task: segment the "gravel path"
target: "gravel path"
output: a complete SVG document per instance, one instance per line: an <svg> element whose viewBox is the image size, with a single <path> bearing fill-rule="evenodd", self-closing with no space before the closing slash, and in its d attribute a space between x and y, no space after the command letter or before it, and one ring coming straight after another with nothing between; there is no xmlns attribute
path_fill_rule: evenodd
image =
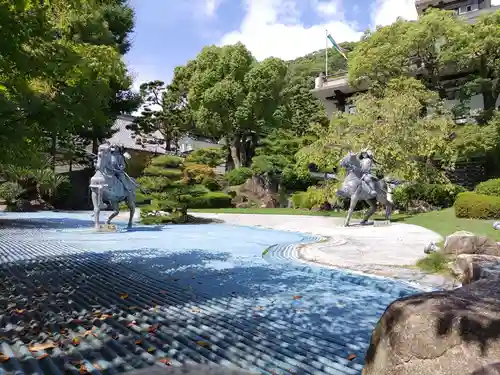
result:
<svg viewBox="0 0 500 375"><path fill-rule="evenodd" d="M427 274L414 267L417 261L424 256L423 248L431 241L439 242L443 239L440 235L425 228L415 225L396 223L385 225L377 223L373 226L360 226L355 224L347 228L343 227L344 218L313 216L230 214L214 214L197 213L193 215L208 218L217 218L229 224L267 228L287 231L307 233L325 237L324 241L300 246L298 253L298 258L305 262L367 274L398 279L415 284L425 289L447 289L459 286L452 280L439 275Z"/></svg>

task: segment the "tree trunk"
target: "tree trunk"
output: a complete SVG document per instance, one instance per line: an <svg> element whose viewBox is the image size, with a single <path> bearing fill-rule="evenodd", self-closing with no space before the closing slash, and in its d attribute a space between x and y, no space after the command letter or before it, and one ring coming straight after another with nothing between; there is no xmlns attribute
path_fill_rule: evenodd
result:
<svg viewBox="0 0 500 375"><path fill-rule="evenodd" d="M493 116L494 112L496 109L496 104L499 94L499 90L494 90L493 84L489 84L483 88L482 92L483 98L483 107L484 109L479 121L480 123L485 124L490 121Z"/></svg>
<svg viewBox="0 0 500 375"><path fill-rule="evenodd" d="M98 140L97 138L93 138L92 143L92 153L96 155L97 155L98 151Z"/></svg>
<svg viewBox="0 0 500 375"><path fill-rule="evenodd" d="M232 140L231 142L230 149L232 159L234 164L234 168L239 168L242 166L241 155L241 138L239 135L235 135Z"/></svg>
<svg viewBox="0 0 500 375"><path fill-rule="evenodd" d="M57 144L57 135L54 133L51 138L51 167L54 172L55 172L56 164Z"/></svg>

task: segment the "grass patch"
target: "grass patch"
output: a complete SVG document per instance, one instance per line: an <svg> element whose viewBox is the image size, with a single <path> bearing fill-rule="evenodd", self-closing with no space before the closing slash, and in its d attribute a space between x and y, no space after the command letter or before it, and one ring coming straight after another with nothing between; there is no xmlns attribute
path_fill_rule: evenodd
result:
<svg viewBox="0 0 500 375"><path fill-rule="evenodd" d="M449 272L447 266L447 264L450 260L446 255L438 251L430 254L416 262L416 266L426 273L441 274L445 273L448 274Z"/></svg>
<svg viewBox="0 0 500 375"><path fill-rule="evenodd" d="M400 214L391 216L392 221L395 222L418 225L436 232L444 237L458 231L462 230L472 232L478 235L486 236L495 240L500 241L500 231L495 230L492 226L493 220L465 219L455 217L454 208L448 208L443 210L414 215ZM288 215L324 216L331 217L345 217L346 212L316 211L288 208L227 208L223 209L210 209L190 210L190 212L220 213L239 214L257 214ZM362 217L363 212L355 212L353 217L358 218ZM379 215L375 215L373 219L380 220L384 218Z"/></svg>

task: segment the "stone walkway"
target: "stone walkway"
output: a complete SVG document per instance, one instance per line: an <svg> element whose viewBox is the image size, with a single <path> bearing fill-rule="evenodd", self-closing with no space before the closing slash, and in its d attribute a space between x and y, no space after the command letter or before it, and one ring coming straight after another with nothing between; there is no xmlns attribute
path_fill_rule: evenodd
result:
<svg viewBox="0 0 500 375"><path fill-rule="evenodd" d="M424 289L447 289L460 286L454 280L438 275L426 274L415 267L416 262L425 256L423 250L426 244L432 241L438 242L443 239L440 235L425 228L411 224L393 223L387 225L361 226L354 224L347 228L343 227L343 218L312 216L232 214L221 214L195 213L195 216L220 219L229 224L260 227L281 230L306 233L325 237L324 241L312 244L301 245L298 254L302 261L315 263L334 268L339 268L372 275L397 279L416 284Z"/></svg>

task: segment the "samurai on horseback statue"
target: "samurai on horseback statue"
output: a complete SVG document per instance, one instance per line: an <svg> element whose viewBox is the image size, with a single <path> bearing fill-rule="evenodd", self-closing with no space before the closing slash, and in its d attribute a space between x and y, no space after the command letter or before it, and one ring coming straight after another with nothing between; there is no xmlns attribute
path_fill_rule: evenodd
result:
<svg viewBox="0 0 500 375"><path fill-rule="evenodd" d="M347 173L342 186L337 192L337 195L344 198L350 198L350 205L344 226L349 226L350 220L357 203L364 200L369 204L370 208L361 222L360 225L366 225L369 219L376 211L378 202L385 206L385 216L386 222L390 222L390 216L393 209L392 190L397 183L377 173L375 160L373 153L369 150L364 150L358 153L349 152L341 161L340 166L345 169Z"/></svg>
<svg viewBox="0 0 500 375"><path fill-rule="evenodd" d="M104 201L108 202L113 211L106 221L108 225L119 213L119 204L126 201L130 214L128 224L128 228L132 228L132 223L135 211L136 190L140 186L125 172L126 164L126 159L130 158L129 154L125 152L123 146L106 143L99 146L97 158L95 165L96 172L90 181L90 187L92 194L92 200L94 211L95 228L100 229L100 211L106 207Z"/></svg>

